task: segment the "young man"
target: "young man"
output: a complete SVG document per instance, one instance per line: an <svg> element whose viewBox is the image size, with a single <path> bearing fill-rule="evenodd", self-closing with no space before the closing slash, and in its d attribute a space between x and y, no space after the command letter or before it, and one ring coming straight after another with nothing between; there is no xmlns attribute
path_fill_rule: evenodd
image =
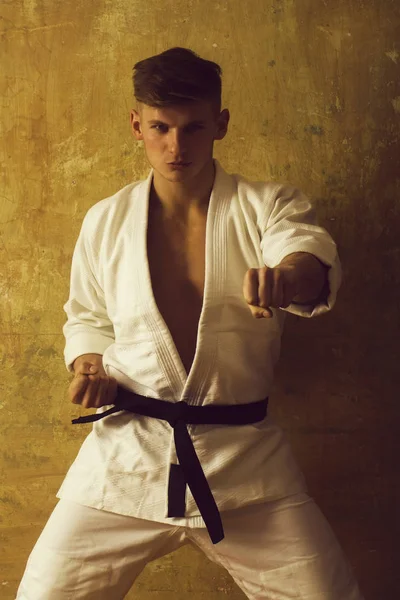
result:
<svg viewBox="0 0 400 600"><path fill-rule="evenodd" d="M278 355L285 310L309 318L332 308L340 282L340 267L335 244L327 232L316 224L313 209L305 196L295 188L274 183L248 181L239 174L229 175L213 157L213 144L226 136L230 111L221 109L221 68L185 49L175 48L135 65L134 85L138 108L130 113L133 135L143 143L152 168L147 180L133 183L91 207L84 219L72 260L70 296L65 308L68 319L64 327L66 367L75 374L69 390L72 403L98 408L97 418L59 492L60 500L30 556L17 600L123 599L145 564L191 541L211 559L226 568L249 599L358 600L362 598L350 569L327 522L310 497L283 433L267 414L267 400Z"/></svg>

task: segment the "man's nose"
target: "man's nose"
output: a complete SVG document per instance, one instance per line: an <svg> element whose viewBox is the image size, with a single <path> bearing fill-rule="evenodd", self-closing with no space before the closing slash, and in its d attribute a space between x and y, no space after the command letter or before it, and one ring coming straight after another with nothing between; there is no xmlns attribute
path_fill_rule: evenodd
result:
<svg viewBox="0 0 400 600"><path fill-rule="evenodd" d="M169 145L171 154L185 154L186 150L186 145L185 134L182 132L176 131L178 132L171 132L169 139Z"/></svg>

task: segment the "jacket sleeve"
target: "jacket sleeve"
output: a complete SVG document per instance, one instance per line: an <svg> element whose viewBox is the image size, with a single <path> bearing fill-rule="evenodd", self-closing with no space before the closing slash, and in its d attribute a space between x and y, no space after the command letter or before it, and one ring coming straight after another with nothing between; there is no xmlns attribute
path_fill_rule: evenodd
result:
<svg viewBox="0 0 400 600"><path fill-rule="evenodd" d="M314 317L325 313L332 309L335 303L342 276L341 266L335 242L327 231L317 223L315 209L306 196L299 190L290 186L283 185L276 188L273 200L266 209L262 231L261 248L263 258L265 265L272 268L277 266L288 255L297 252L306 252L315 256L329 268L328 274L329 292L326 301L315 305L302 305L293 303L283 310L304 317Z"/></svg>
<svg viewBox="0 0 400 600"><path fill-rule="evenodd" d="M90 234L90 209L84 218L79 236L73 253L71 269L69 298L63 307L68 319L62 328L65 339L64 359L68 371L73 372L72 364L78 356L88 353L97 353L103 355L104 351L114 342L114 330L113 325L108 316L104 294L97 277L95 259L99 252L94 252Z"/></svg>

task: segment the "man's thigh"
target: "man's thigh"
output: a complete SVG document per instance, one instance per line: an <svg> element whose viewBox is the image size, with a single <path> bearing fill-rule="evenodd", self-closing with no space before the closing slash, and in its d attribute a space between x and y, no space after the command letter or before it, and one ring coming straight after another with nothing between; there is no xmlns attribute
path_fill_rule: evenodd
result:
<svg viewBox="0 0 400 600"><path fill-rule="evenodd" d="M24 575L21 581L16 600L66 600L72 598L81 600L118 600L124 598L134 581L149 561L172 551L184 543L184 531L168 525L143 520L94 509L64 500L60 500L50 517L29 557Z"/></svg>
<svg viewBox="0 0 400 600"><path fill-rule="evenodd" d="M222 514L225 534L225 540L214 546L208 541L204 531L197 529L193 531L193 541L198 544L211 559L225 567L249 599L257 600L363 600L349 565L336 538L324 516L311 498L306 494L298 494L282 500L248 507L234 511L228 511Z"/></svg>

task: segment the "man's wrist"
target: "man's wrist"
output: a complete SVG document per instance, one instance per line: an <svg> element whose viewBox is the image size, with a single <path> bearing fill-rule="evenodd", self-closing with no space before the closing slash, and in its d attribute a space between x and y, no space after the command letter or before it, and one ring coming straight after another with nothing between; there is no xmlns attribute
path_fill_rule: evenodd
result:
<svg viewBox="0 0 400 600"><path fill-rule="evenodd" d="M297 292L292 301L293 303L306 305L317 304L325 299L329 292L328 274L329 268L316 257L310 253L303 252L299 252L288 255L284 258L279 265L280 268L290 268L290 277L294 279L295 285Z"/></svg>
<svg viewBox="0 0 400 600"><path fill-rule="evenodd" d="M103 355L96 353L86 353L88 354L84 354L77 357L72 364L72 368L74 372L83 362L88 362L98 366L102 366L102 357Z"/></svg>

